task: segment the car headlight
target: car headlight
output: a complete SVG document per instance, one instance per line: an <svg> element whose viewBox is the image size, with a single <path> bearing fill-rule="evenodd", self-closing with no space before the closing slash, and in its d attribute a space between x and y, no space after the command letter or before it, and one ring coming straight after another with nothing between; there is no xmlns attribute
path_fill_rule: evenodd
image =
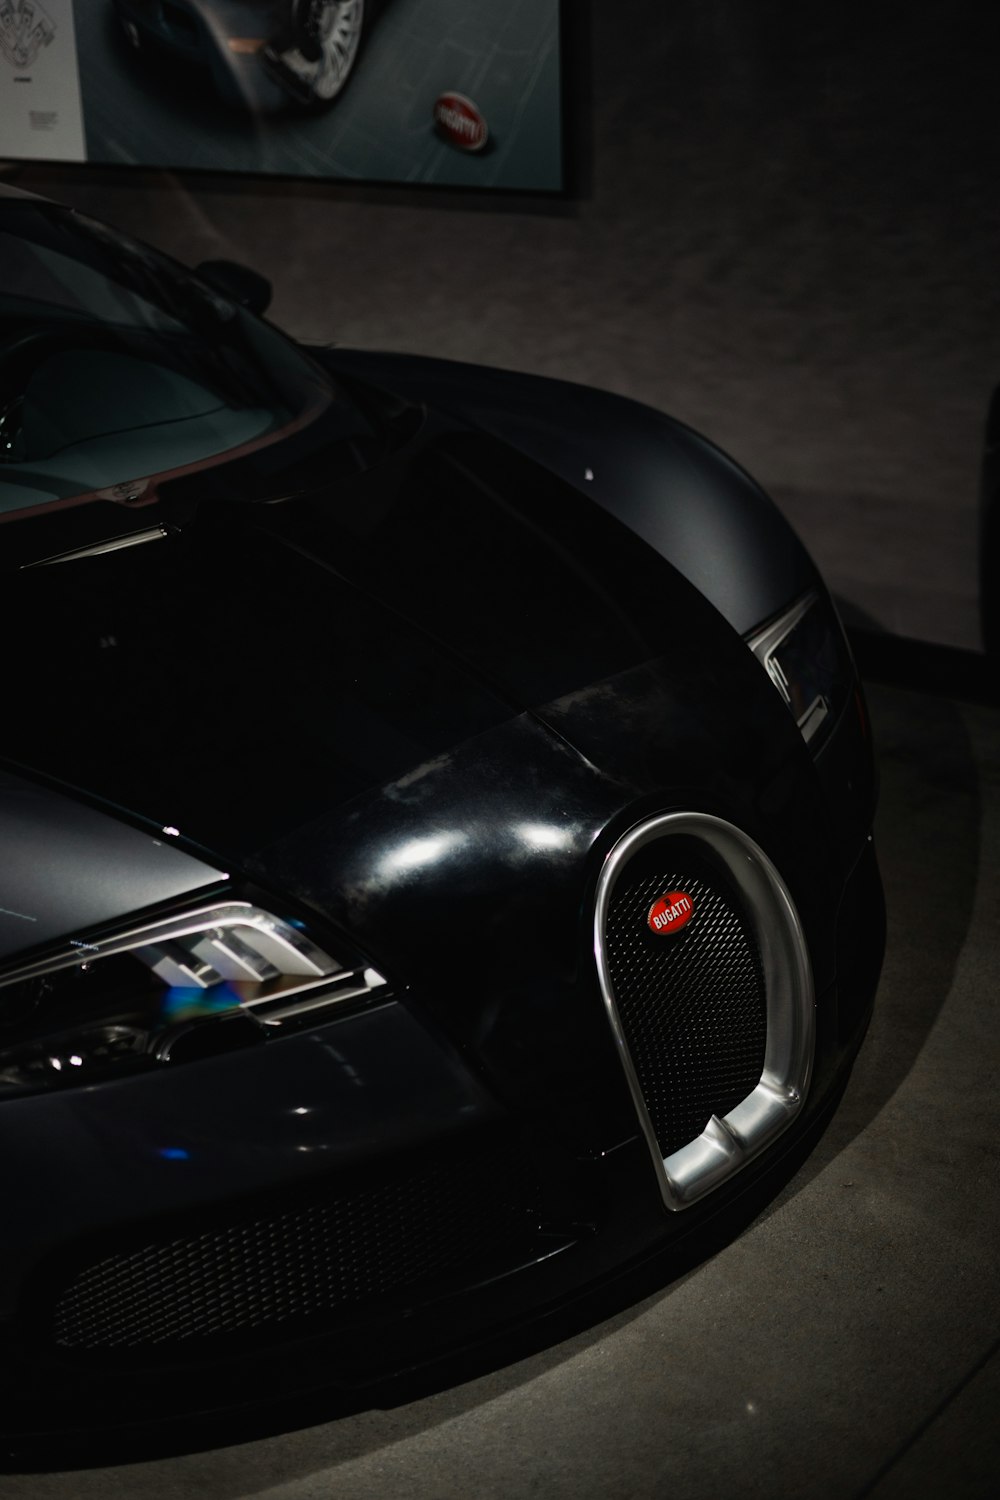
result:
<svg viewBox="0 0 1000 1500"><path fill-rule="evenodd" d="M829 599L814 589L797 601L778 618L746 638L748 646L761 663L796 720L803 738L815 754L836 722L854 687L856 674L840 622Z"/></svg>
<svg viewBox="0 0 1000 1500"><path fill-rule="evenodd" d="M294 925L244 901L232 900L118 928L90 940L74 939L33 962L0 971L0 1095L92 1083L108 1077L201 1057L259 1040L288 1027L325 1019L324 1012L347 1001L360 1001L385 984L382 974L370 967L345 968Z"/></svg>

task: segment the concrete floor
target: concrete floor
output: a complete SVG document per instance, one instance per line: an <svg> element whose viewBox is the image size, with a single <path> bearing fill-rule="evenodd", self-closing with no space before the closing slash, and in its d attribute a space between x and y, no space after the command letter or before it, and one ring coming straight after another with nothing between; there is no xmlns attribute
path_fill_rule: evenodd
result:
<svg viewBox="0 0 1000 1500"><path fill-rule="evenodd" d="M864 1497L993 1496L1000 1476L1000 1291L998 1287L997 984L1000 964L1000 712L876 687L870 701L882 753L883 787L878 834L890 916L889 947L875 1020L840 1109L804 1168L739 1238L664 1291L636 1283L636 1301L571 1337L450 1386L299 1430L188 1454L73 1470L64 1456L8 1457L0 1486L4 1500L172 1500L183 1495L284 1500L479 1497L621 1497L630 1500L712 1500L721 1496Z"/></svg>

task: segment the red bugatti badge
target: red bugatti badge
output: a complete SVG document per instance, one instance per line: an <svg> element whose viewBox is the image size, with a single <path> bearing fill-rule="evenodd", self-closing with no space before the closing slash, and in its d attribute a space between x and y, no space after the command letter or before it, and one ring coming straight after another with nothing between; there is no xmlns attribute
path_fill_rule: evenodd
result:
<svg viewBox="0 0 1000 1500"><path fill-rule="evenodd" d="M667 893L658 899L650 909L647 920L650 930L659 935L672 935L686 926L694 913L694 905L690 897L683 892L674 890Z"/></svg>
<svg viewBox="0 0 1000 1500"><path fill-rule="evenodd" d="M486 120L474 103L462 94L450 91L441 95L435 103L433 113L434 119L439 131L449 143L464 151L477 152L485 146L489 133Z"/></svg>

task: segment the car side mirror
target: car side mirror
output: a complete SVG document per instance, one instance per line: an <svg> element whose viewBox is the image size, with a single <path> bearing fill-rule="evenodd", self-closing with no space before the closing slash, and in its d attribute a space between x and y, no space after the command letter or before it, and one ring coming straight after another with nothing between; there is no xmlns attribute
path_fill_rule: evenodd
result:
<svg viewBox="0 0 1000 1500"><path fill-rule="evenodd" d="M272 284L266 277L248 267L236 262L227 260L209 260L200 263L195 269L196 275L214 290L253 313L262 314L270 304L272 297Z"/></svg>

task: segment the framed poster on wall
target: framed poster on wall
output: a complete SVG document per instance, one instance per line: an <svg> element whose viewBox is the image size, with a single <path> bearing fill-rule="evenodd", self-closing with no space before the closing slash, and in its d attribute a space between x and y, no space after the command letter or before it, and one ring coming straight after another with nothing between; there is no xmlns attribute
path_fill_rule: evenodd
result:
<svg viewBox="0 0 1000 1500"><path fill-rule="evenodd" d="M91 162L402 184L558 193L564 189L561 0L0 0L0 156L13 159Z"/></svg>

